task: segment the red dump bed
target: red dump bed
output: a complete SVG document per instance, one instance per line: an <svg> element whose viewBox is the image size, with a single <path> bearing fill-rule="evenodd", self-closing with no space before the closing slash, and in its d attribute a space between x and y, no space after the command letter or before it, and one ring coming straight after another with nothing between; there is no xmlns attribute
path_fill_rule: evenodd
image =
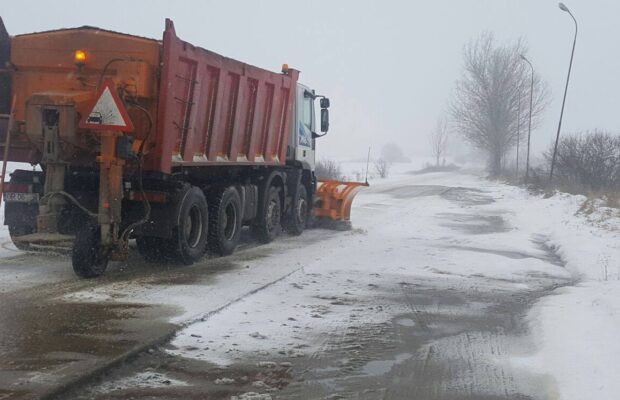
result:
<svg viewBox="0 0 620 400"><path fill-rule="evenodd" d="M267 165L284 165L293 116L296 83L298 78L298 71L290 69L285 73L275 73L240 62L191 45L177 37L172 21L167 20L163 41L161 80L159 92L155 147L149 156L149 168L169 173L171 166L244 164Z"/></svg>
<svg viewBox="0 0 620 400"><path fill-rule="evenodd" d="M10 39L0 25L0 61L7 61L10 41L12 70L4 69L4 62L0 62L0 101L4 109L14 95L17 100L14 113L15 121L11 131L12 142L8 160L36 163L41 161L43 139L40 133L40 108L49 104L67 111L61 118L75 118L63 122L60 134L65 161L74 166L96 166L95 156L98 151L96 132L77 129L78 118L86 112L96 93L94 82L100 81L103 73L126 93L134 93L139 103L149 114L155 126L150 132L143 113L128 105L128 110L136 128L134 135L141 139L148 137L145 169L169 173L174 166L225 165L280 165L284 163L293 120L294 99L299 72L291 69L281 74L258 68L191 45L177 37L172 21L167 20L162 42L91 27L85 27L21 35ZM0 134L0 154L6 138L8 110L0 111ZM72 55L79 48L89 54L85 66L78 70ZM26 112L29 102L35 112ZM7 87L7 75L13 84Z"/></svg>

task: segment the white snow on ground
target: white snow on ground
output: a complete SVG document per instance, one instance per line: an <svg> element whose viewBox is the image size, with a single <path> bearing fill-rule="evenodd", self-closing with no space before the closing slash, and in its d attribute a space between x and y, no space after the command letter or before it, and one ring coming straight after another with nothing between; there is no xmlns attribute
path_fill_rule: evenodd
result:
<svg viewBox="0 0 620 400"><path fill-rule="evenodd" d="M489 181L467 172L414 175L406 173L422 165L394 165L389 179L371 179L371 188L360 193L353 206L354 231L341 233L319 230L308 231L300 238L284 238L264 248L268 256L242 262L201 282L173 285L149 284L150 277L141 280L141 285L107 282L91 289L66 294L66 301L128 301L176 305L184 310L171 320L181 323L204 317L208 318L183 330L173 342L177 354L227 364L245 357L259 361L278 355L303 356L322 349L321 331L338 331L338 326L386 321L404 310L377 306L385 303L376 288L396 282L411 284L422 281L431 282L439 289L455 285L454 275L460 277L459 285L475 290L482 277L497 290L510 292L536 283L525 278L536 272L559 277L573 276L577 285L556 290L535 305L528 316L537 347L531 356L512 359L513 365L554 376L561 399L620 399L620 341L616 340L620 327L620 223L616 210L600 208L588 214L579 211L586 198L562 194L548 198L532 195L522 189ZM10 246L6 227L0 226L0 258L18 254L14 261L0 261L0 270L3 274L0 291L13 290L24 282L33 285L48 280L66 280L73 273L65 260L34 260L36 265L24 267L18 252ZM547 263L548 253L541 244L560 255L567 268ZM343 164L344 171L364 171L365 163ZM266 285L271 289L244 296ZM498 257L497 252L519 255L514 257ZM326 241L312 241L323 235L330 235ZM484 203L488 197L496 198L494 203ZM458 188L442 195L449 186ZM496 218L501 213L506 220Z"/></svg>
<svg viewBox="0 0 620 400"><path fill-rule="evenodd" d="M254 392L247 392L249 393L245 393L238 396L233 396L232 395L231 400L272 400L272 399L271 395L267 394L262 394Z"/></svg>
<svg viewBox="0 0 620 400"><path fill-rule="evenodd" d="M560 398L565 400L600 399L610 400L620 398L620 342L617 337L620 330L620 281L607 282L587 281L574 287L569 287L556 290L554 295L542 299L529 314L534 336L540 341L539 352L533 357L514 360L515 364L537 372L548 373L555 377L560 393Z"/></svg>
<svg viewBox="0 0 620 400"><path fill-rule="evenodd" d="M558 194L549 199L531 195L522 189L487 181L471 175L438 173L416 176L402 173L412 169L408 166L398 166L390 179L372 181L373 187L355 201L353 220L357 230L331 241L306 247L302 257L308 257L303 269L276 285L274 290L260 293L229 308L225 314L217 315L203 323L191 326L177 337L175 353L225 364L247 357L259 359L275 354L311 353L320 349L323 343L313 341L320 333L351 322L345 308L341 313L337 306L349 296L364 305L358 309L360 322L369 323L385 320L402 310L374 310L373 285L380 285L398 279L418 280L433 279L439 288L446 273L491 278L500 290L516 289L525 283L506 283L533 272L559 276L571 275L580 283L573 287L559 289L536 305L528 316L538 347L533 357L513 359L515 365L551 375L555 378L561 399L583 399L588 394L595 394L597 399L620 399L620 368L617 361L620 356L620 343L615 337L620 329L620 253L619 220L613 216L618 211L601 209L593 214L579 213L585 197ZM434 214L445 215L448 227L452 221L468 222L467 208L433 195L398 199L404 186L413 184L481 188L480 201L486 193L498 201L482 207L490 218L485 221L471 220L472 232L482 227L482 233L457 235L454 230L431 221ZM484 233L484 224L494 224L493 216L500 211L507 211L506 234ZM568 271L545 262L542 246L559 254ZM503 259L500 264L492 251L528 253L532 258ZM294 294L298 287L313 288L301 296ZM481 250L474 253L466 248Z"/></svg>
<svg viewBox="0 0 620 400"><path fill-rule="evenodd" d="M225 270L212 275L205 272L186 284L182 283L177 284L165 282L166 271L160 269L137 279L139 284L134 281L125 281L102 283L98 286L62 295L63 300L82 302L125 301L149 304L166 304L180 307L180 312L171 318L171 322L184 324L206 317L232 302L238 301L244 297L301 268L297 245L289 239L284 238L270 245L250 250L258 252L258 256L231 265L225 264ZM172 279L181 272L193 273L191 266L186 268L171 266ZM334 235L334 232L317 230L308 232L307 239L323 235ZM215 266L219 263L226 263L226 257L204 261L206 264ZM271 254L277 255L282 252L290 255L282 257L278 256L272 257Z"/></svg>
<svg viewBox="0 0 620 400"><path fill-rule="evenodd" d="M567 267L580 282L576 286L558 289L550 296L543 298L532 310L529 315L534 337L538 338L540 347L538 354L531 358L514 360L516 364L553 375L557 381L562 399L620 399L620 342L617 337L620 330L620 219L618 211L599 207L593 214L585 214L580 211L586 199L581 196L558 194L549 199L529 198L527 203L518 201L511 206L516 210L515 219L522 219L548 237L547 244L553 247L566 263Z"/></svg>
<svg viewBox="0 0 620 400"><path fill-rule="evenodd" d="M510 281L521 281L532 273L542 273L567 278L565 269L542 260L548 254L531 240L532 231L504 227L495 215L504 209L504 203L491 203L488 196L502 197L504 192L519 192L514 189L486 182L474 176L437 173L422 176L394 175L391 179L374 183L372 188L358 196L352 218L356 229L324 242L311 244L298 251L279 254L278 259L291 257L303 262L303 268L266 290L244 299L205 321L188 327L173 342L175 354L203 359L221 364L250 359L261 360L275 355L301 356L325 349L325 332L338 331L339 327L355 324L376 324L388 321L397 314L412 311L381 299L376 289L401 283L407 285L429 280L439 289L454 286L480 285L480 278L488 278L488 284L505 291L517 290L524 284ZM483 187L488 193L449 191L458 201L438 196L453 186ZM472 198L487 204L479 205L488 216L488 220L469 213L467 202ZM497 235L496 230L508 229L504 241L493 239L494 247L489 247L489 237ZM497 255L493 251L527 253L523 257L508 258ZM454 220L464 221L465 231L454 230ZM477 280L470 282L466 278L474 276ZM465 206L457 197L462 195ZM413 193L420 193L419 197L411 197Z"/></svg>
<svg viewBox="0 0 620 400"><path fill-rule="evenodd" d="M4 201L1 202L0 209L0 273L2 277L0 280L0 293L7 293L42 284L61 281L75 278L71 268L67 268L66 263L62 260L54 256L50 257L41 254L36 256L26 255L15 247L10 238L8 227L4 225ZM9 162L7 166L5 181L9 181L10 177L10 173L16 169L22 169L31 170L32 168L29 164Z"/></svg>
<svg viewBox="0 0 620 400"><path fill-rule="evenodd" d="M187 386L187 382L172 378L164 374L150 371L140 372L134 375L111 381L102 383L98 388L101 392L107 393L125 389L146 388L158 388L176 386Z"/></svg>

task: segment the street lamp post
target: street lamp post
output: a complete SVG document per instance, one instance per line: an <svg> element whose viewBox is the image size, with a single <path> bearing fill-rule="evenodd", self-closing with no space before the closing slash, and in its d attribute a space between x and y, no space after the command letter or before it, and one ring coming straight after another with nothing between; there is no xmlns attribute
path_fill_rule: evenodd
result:
<svg viewBox="0 0 620 400"><path fill-rule="evenodd" d="M516 176L518 180L519 172L519 159L520 137L521 115L521 90L519 87L518 108L518 113L517 130L517 134L516 165Z"/></svg>
<svg viewBox="0 0 620 400"><path fill-rule="evenodd" d="M527 144L526 169L526 173L525 177L526 183L529 178L529 170L530 148L531 131L532 119L533 97L534 83L534 71L533 66L529 60L523 55L521 55L521 59L528 63L531 69L531 81L530 96L529 119L528 133Z"/></svg>
<svg viewBox="0 0 620 400"><path fill-rule="evenodd" d="M562 121L565 105L568 87L571 73L574 54L578 30L578 25L576 19L568 8L564 3L560 2L559 7L561 10L566 12L570 15L573 20L575 24L575 31L574 38L571 55L568 72L563 99L558 127L556 137L550 172L550 181L552 180L553 176L554 167L556 158Z"/></svg>

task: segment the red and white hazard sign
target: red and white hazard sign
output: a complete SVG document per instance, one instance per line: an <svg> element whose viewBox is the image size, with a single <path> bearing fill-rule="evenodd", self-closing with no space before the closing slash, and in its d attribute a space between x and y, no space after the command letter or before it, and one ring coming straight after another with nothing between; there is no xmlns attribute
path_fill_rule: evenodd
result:
<svg viewBox="0 0 620 400"><path fill-rule="evenodd" d="M134 130L133 124L116 92L114 82L110 79L106 79L100 89L95 102L90 111L80 122L79 127L83 129L100 130L117 131L130 132Z"/></svg>

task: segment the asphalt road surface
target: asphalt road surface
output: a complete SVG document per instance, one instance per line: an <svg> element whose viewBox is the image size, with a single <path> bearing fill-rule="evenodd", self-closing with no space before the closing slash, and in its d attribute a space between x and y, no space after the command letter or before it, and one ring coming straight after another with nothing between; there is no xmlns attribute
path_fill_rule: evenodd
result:
<svg viewBox="0 0 620 400"><path fill-rule="evenodd" d="M535 302L555 288L575 283L560 260L537 233L510 223L513 211L505 201L505 189L465 173L437 173L424 175L404 175L375 185L358 196L353 211L354 230L342 232L315 228L298 237L283 236L272 244L259 246L246 236L240 250L231 257L209 258L191 267L145 264L134 250L129 262L113 264L104 278L85 281L73 276L67 256L18 252L4 239L5 257L0 262L0 399L66 398L71 399L453 399L553 399L557 391L553 380L513 364L510 359L534 352L535 342L523 317Z"/></svg>

